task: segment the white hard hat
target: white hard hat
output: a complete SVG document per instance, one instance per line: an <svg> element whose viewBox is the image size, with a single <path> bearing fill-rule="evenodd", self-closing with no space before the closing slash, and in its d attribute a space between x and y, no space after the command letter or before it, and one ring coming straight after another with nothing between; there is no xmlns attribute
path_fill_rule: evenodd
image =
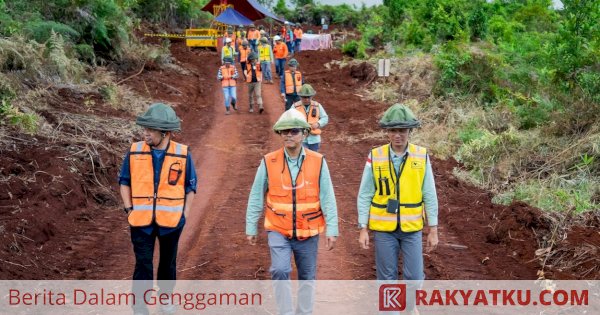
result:
<svg viewBox="0 0 600 315"><path fill-rule="evenodd" d="M225 42L228 43L232 42L232 39L231 38L227 38L226 37Z"/></svg>
<svg viewBox="0 0 600 315"><path fill-rule="evenodd" d="M284 24L286 25L291 24L287 21L285 21Z"/></svg>
<svg viewBox="0 0 600 315"><path fill-rule="evenodd" d="M277 35L276 35L272 38L276 41L281 40L281 37Z"/></svg>

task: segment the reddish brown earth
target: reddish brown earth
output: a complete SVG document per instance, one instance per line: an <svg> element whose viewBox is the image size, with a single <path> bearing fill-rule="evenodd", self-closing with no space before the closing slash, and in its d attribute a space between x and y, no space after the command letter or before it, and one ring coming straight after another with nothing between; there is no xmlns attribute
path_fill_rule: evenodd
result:
<svg viewBox="0 0 600 315"><path fill-rule="evenodd" d="M0 158L0 276L4 279L128 279L132 274L134 262L126 220L121 212L116 180L123 153L132 139L109 139L107 145L111 150L102 149L92 165L90 158L80 153L70 165L57 158L78 152L69 146L68 139L48 139L10 134L13 145L2 145ZM128 85L141 94L174 105L183 122L183 132L176 140L190 145L199 178L199 189L179 245L178 278L183 279L268 279L269 257L265 234L261 232L257 246L248 246L245 237L245 211L249 191L262 155L279 147L282 142L270 129L284 108L276 85L262 85L266 113L248 113L247 88L240 82L238 89L239 111L225 117L221 90L216 78L219 61L216 53L203 50L189 51L183 44L175 43L172 52L178 63L193 73L188 75L151 68L127 81ZM457 162L432 159L440 205L440 247L424 257L428 279L534 279L541 266L534 252L539 248L538 239L549 233L549 225L542 220L539 210L520 203L504 206L492 204L490 193L459 181L451 173ZM373 248L364 250L358 248L356 224L356 196L366 156L370 148L382 144L385 139L375 138L354 141L377 131L377 116L387 105L361 99L359 90L372 78L367 67L340 69L334 64L329 71L324 65L329 61L343 59L338 51L304 52L297 57L307 82L318 90L315 99L323 104L330 117L330 123L324 129L322 150L330 167L338 204L341 235L334 251L319 250L318 279L375 279ZM567 253L584 248L587 261L572 270L546 270L546 277L562 279L600 279L598 271L600 236L597 225L574 227L557 246ZM49 121L60 122L61 112L126 118L125 123L133 124L133 116L99 103L94 113L82 112L80 105L85 96L57 91L57 100L44 116ZM81 175L70 171L69 165L76 167ZM101 189L95 178L108 189Z"/></svg>

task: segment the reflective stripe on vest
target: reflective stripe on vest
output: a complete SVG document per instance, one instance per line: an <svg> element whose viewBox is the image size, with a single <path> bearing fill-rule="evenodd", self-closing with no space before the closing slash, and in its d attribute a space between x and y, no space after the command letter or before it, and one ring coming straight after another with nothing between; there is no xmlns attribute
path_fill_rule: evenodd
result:
<svg viewBox="0 0 600 315"><path fill-rule="evenodd" d="M423 226L424 208L422 198L422 187L425 175L427 156L427 149L409 143L405 162L400 167L400 175L399 184L395 169L390 157L390 145L388 144L376 148L371 151L371 163L376 191L371 203L369 219L369 229L379 231L395 231L400 221L400 227L403 232L412 232L421 230ZM387 213L387 207L388 199L399 199L400 206L398 213ZM399 186L399 193L395 190Z"/></svg>
<svg viewBox="0 0 600 315"><path fill-rule="evenodd" d="M259 55L259 59L261 62L264 61L272 61L271 58L270 46L266 45L259 45L258 47Z"/></svg>
<svg viewBox="0 0 600 315"><path fill-rule="evenodd" d="M296 93L301 90L300 89L302 85L302 75L300 71L295 71L294 76L292 76L292 74L290 70L286 70L284 76L285 74L285 88L286 94L292 94Z"/></svg>
<svg viewBox="0 0 600 315"><path fill-rule="evenodd" d="M222 82L221 80L222 87L225 87L236 86L236 80L232 78L235 73L235 69L233 65L231 65L228 69L224 66L221 67L221 73L223 77Z"/></svg>
<svg viewBox="0 0 600 315"><path fill-rule="evenodd" d="M302 162L295 185L292 182L291 172L287 164L283 148L265 155L264 162L267 170L268 182L268 189L266 195L265 220L265 230L276 231L289 238L295 237L301 240L323 233L325 226L325 221L321 210L319 197L320 191L320 175L323 156L316 152L305 150L306 154Z"/></svg>
<svg viewBox="0 0 600 315"><path fill-rule="evenodd" d="M160 177L157 190L154 189L154 173L151 149L144 141L133 143L130 149L130 159L131 187L133 208L128 217L129 225L138 227L150 225L154 220L161 227L176 227L181 219L185 202L185 190L184 186L188 147L170 140L160 172Z"/></svg>
<svg viewBox="0 0 600 315"><path fill-rule="evenodd" d="M247 70L246 78L246 82L251 83L252 79L252 66L251 64L247 64L246 66ZM260 64L256 64L255 67L257 82L261 82L262 80L262 75L261 66Z"/></svg>
<svg viewBox="0 0 600 315"><path fill-rule="evenodd" d="M312 126L314 124L319 122L320 116L320 104L317 102L311 100L311 103L308 109L308 112L306 112L305 107L301 101L295 103L294 106L301 113L306 116L308 124ZM320 135L322 131L320 128L315 129L311 128L310 134L315 135Z"/></svg>

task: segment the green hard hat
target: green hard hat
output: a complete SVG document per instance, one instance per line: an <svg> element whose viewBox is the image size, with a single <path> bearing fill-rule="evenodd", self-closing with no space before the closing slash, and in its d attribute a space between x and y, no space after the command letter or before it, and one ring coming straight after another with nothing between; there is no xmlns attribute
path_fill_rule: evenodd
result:
<svg viewBox="0 0 600 315"><path fill-rule="evenodd" d="M231 57L225 57L224 59L223 57L223 62L226 63L233 63L233 58Z"/></svg>
<svg viewBox="0 0 600 315"><path fill-rule="evenodd" d="M161 103L153 103L143 115L137 117L136 124L147 128L163 131L181 131L181 123L175 112L171 106Z"/></svg>
<svg viewBox="0 0 600 315"><path fill-rule="evenodd" d="M257 60L258 58L256 53L255 52L251 52L248 56L248 60Z"/></svg>
<svg viewBox="0 0 600 315"><path fill-rule="evenodd" d="M310 129L310 126L307 121L305 116L299 111L294 108L291 108L283 113L273 127L273 130L276 132L289 129L296 128Z"/></svg>
<svg viewBox="0 0 600 315"><path fill-rule="evenodd" d="M309 84L303 84L301 87L300 91L298 93L299 96L302 97L311 97L315 95L316 93L316 92L313 87Z"/></svg>
<svg viewBox="0 0 600 315"><path fill-rule="evenodd" d="M288 66L292 66L297 67L299 65L298 61L294 58L290 59L288 62Z"/></svg>
<svg viewBox="0 0 600 315"><path fill-rule="evenodd" d="M261 37L260 40L262 43L268 43L268 39L265 37Z"/></svg>
<svg viewBox="0 0 600 315"><path fill-rule="evenodd" d="M380 127L388 129L391 128L416 128L420 126L420 121L416 119L416 118L412 111L405 105L398 103L396 103L386 110L383 116L379 122Z"/></svg>

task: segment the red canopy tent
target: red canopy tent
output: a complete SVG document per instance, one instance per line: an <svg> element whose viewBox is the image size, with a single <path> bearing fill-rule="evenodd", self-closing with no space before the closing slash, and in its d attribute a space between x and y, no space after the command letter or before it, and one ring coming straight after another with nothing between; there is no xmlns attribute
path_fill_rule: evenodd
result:
<svg viewBox="0 0 600 315"><path fill-rule="evenodd" d="M244 16L253 21L260 20L269 17L280 22L284 21L272 13L267 9L254 0L211 0L208 4L203 7L202 10L214 14L215 10L214 9L215 6L232 5L236 11L240 12Z"/></svg>

